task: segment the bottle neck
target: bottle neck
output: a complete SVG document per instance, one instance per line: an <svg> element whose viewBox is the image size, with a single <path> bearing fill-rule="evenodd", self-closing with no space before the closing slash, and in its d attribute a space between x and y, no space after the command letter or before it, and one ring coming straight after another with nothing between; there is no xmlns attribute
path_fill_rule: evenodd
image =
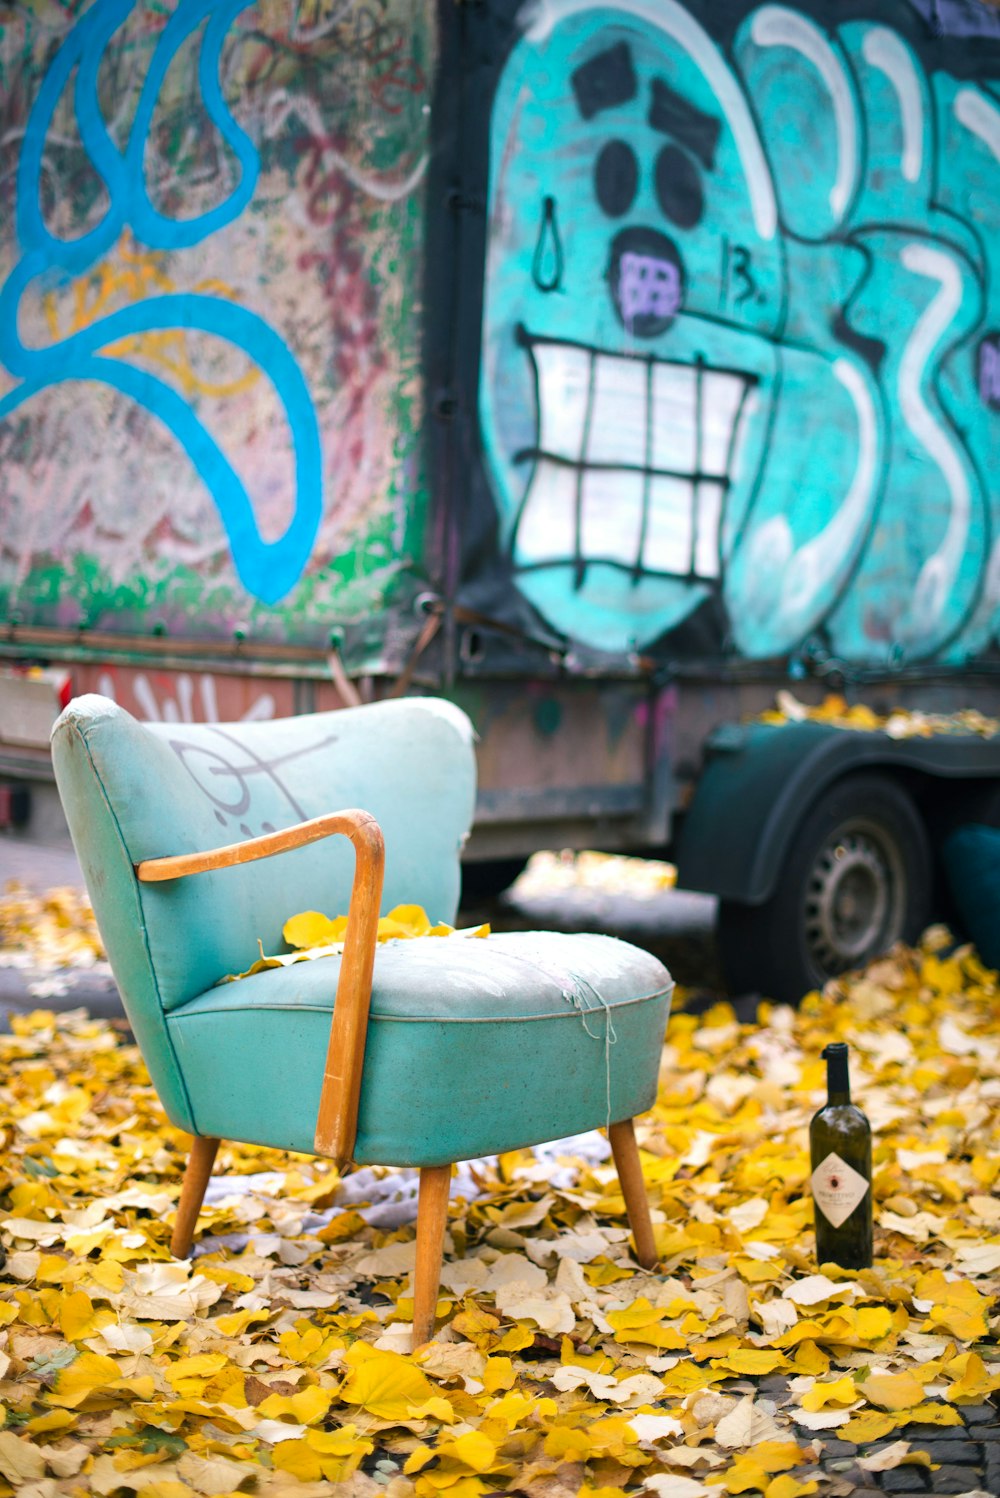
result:
<svg viewBox="0 0 1000 1498"><path fill-rule="evenodd" d="M833 1106L850 1104L851 1100L848 1067L848 1055L846 1046L829 1046L824 1053L827 1061L828 1073L828 1106Z"/></svg>

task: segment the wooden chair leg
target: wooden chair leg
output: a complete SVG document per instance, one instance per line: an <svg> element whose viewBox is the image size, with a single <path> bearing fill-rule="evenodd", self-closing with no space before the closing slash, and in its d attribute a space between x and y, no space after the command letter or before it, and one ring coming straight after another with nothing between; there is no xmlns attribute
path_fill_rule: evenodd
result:
<svg viewBox="0 0 1000 1498"><path fill-rule="evenodd" d="M419 1186L415 1270L413 1284L414 1301L413 1350L429 1341L433 1334L442 1262L452 1165L421 1168Z"/></svg>
<svg viewBox="0 0 1000 1498"><path fill-rule="evenodd" d="M219 1138L195 1136L186 1169L171 1241L171 1251L175 1258L187 1258L190 1253L199 1213L220 1143Z"/></svg>
<svg viewBox="0 0 1000 1498"><path fill-rule="evenodd" d="M644 1268L650 1269L656 1266L657 1257L648 1201L632 1119L610 1125L609 1138L633 1236L637 1261Z"/></svg>

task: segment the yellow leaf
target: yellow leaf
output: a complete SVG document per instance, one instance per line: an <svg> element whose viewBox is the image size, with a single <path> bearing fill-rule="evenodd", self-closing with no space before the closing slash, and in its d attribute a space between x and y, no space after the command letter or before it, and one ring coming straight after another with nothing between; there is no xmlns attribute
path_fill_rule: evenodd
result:
<svg viewBox="0 0 1000 1498"><path fill-rule="evenodd" d="M852 1377L845 1375L838 1379L818 1382L804 1394L801 1400L801 1407L807 1411L814 1412L827 1407L845 1407L853 1404L858 1400L859 1392Z"/></svg>
<svg viewBox="0 0 1000 1498"><path fill-rule="evenodd" d="M990 1302L984 1297L977 1297L976 1304L957 1304L935 1305L930 1312L926 1325L930 1328L940 1328L968 1343L987 1336L988 1330L987 1316Z"/></svg>
<svg viewBox="0 0 1000 1498"><path fill-rule="evenodd" d="M764 1441L752 1449L752 1459L768 1474L784 1471L807 1462L809 1453L793 1441Z"/></svg>
<svg viewBox="0 0 1000 1498"><path fill-rule="evenodd" d="M358 1405L383 1419L407 1419L415 1408L425 1404L435 1396L435 1390L426 1376L399 1354L370 1347L363 1343L355 1343L344 1357L350 1371L339 1392L339 1398L346 1403Z"/></svg>
<svg viewBox="0 0 1000 1498"><path fill-rule="evenodd" d="M250 1325L269 1319L272 1312L266 1309L259 1310L243 1310L221 1315L215 1318L213 1325L225 1336L230 1337L240 1336Z"/></svg>
<svg viewBox="0 0 1000 1498"><path fill-rule="evenodd" d="M282 934L286 944L292 947L302 949L328 944L341 940L346 930L347 918L343 916L333 920L316 911L306 911L291 917L283 926Z"/></svg>
<svg viewBox="0 0 1000 1498"><path fill-rule="evenodd" d="M59 1323L62 1333L68 1340L73 1342L94 1336L105 1326L116 1320L115 1313L107 1308L96 1309L87 1294L81 1290L65 1295L61 1300L59 1312Z"/></svg>
<svg viewBox="0 0 1000 1498"><path fill-rule="evenodd" d="M738 1459L723 1477L723 1487L731 1494L739 1494L752 1490L763 1490L766 1484L766 1474L750 1455Z"/></svg>
<svg viewBox="0 0 1000 1498"><path fill-rule="evenodd" d="M726 1376L725 1370L718 1369L702 1368L688 1362L682 1362L662 1375L665 1394L681 1396L711 1387L713 1383L721 1382Z"/></svg>
<svg viewBox="0 0 1000 1498"><path fill-rule="evenodd" d="M919 1277L914 1288L914 1302L932 1302L925 1330L940 1328L967 1342L974 1341L987 1335L987 1317L991 1303L990 1298L980 1293L968 1279L948 1280L941 1270L933 1270Z"/></svg>
<svg viewBox="0 0 1000 1498"><path fill-rule="evenodd" d="M765 1498L800 1498L804 1495L812 1494L818 1491L818 1482L810 1480L804 1483L787 1473L772 1480L764 1490Z"/></svg>
<svg viewBox="0 0 1000 1498"><path fill-rule="evenodd" d="M436 1456L433 1448L425 1444L421 1443L410 1452L403 1465L402 1471L407 1477L422 1470Z"/></svg>
<svg viewBox="0 0 1000 1498"><path fill-rule="evenodd" d="M546 1405L552 1405L553 1413L556 1407L551 1400L541 1399L515 1390L511 1390L488 1406L488 1415L491 1421L502 1421L509 1431L524 1423L528 1417Z"/></svg>
<svg viewBox="0 0 1000 1498"><path fill-rule="evenodd" d="M515 1324L496 1342L496 1346L503 1352L516 1352L532 1345L535 1338L534 1329L526 1324Z"/></svg>
<svg viewBox="0 0 1000 1498"><path fill-rule="evenodd" d="M482 1351L486 1352L492 1349L497 1340L496 1335L500 1325L499 1318L482 1309L475 1301L467 1300L462 1311L455 1316L451 1324L453 1330L473 1343Z"/></svg>
<svg viewBox="0 0 1000 1498"><path fill-rule="evenodd" d="M226 1367L228 1360L225 1354L202 1354L177 1360L165 1369L165 1377L167 1381L181 1397L194 1397L201 1394L209 1380Z"/></svg>
<svg viewBox="0 0 1000 1498"><path fill-rule="evenodd" d="M286 1416L298 1425L309 1425L325 1417L333 1400L332 1391L315 1386L309 1386L289 1396L275 1393L265 1398L258 1407L259 1413L267 1419L280 1419Z"/></svg>
<svg viewBox="0 0 1000 1498"><path fill-rule="evenodd" d="M830 1357L820 1349L812 1339L805 1339L798 1347L793 1359L794 1366L804 1373L818 1377L829 1371L830 1363Z"/></svg>
<svg viewBox="0 0 1000 1498"><path fill-rule="evenodd" d="M58 1371L53 1387L46 1396L48 1403L65 1408L76 1408L93 1395L106 1391L119 1378L120 1370L117 1364L109 1357L85 1351L65 1368Z"/></svg>
<svg viewBox="0 0 1000 1498"><path fill-rule="evenodd" d="M488 1472L496 1464L497 1450L493 1442L479 1431L470 1431L453 1440L439 1443L438 1448L439 1455L443 1458L453 1458L476 1473Z"/></svg>
<svg viewBox="0 0 1000 1498"><path fill-rule="evenodd" d="M453 1423L456 1417L453 1409L447 1399L439 1395L435 1395L420 1405L413 1405L409 1412L409 1419L435 1419L447 1424Z"/></svg>
<svg viewBox="0 0 1000 1498"><path fill-rule="evenodd" d="M410 937L418 937L426 935L431 929L431 922L426 912L421 906L412 904L401 904L393 908L379 923L380 936L384 922L387 930L390 922L396 929L392 934Z"/></svg>
<svg viewBox="0 0 1000 1498"><path fill-rule="evenodd" d="M887 1306L869 1307L859 1308L855 1313L855 1329L858 1337L864 1341L874 1341L886 1337L892 1329L892 1313Z"/></svg>
<svg viewBox="0 0 1000 1498"><path fill-rule="evenodd" d="M36 1435L49 1434L54 1432L65 1433L76 1425L78 1417L67 1410L57 1409L35 1417L27 1422L23 1428L25 1432Z"/></svg>
<svg viewBox="0 0 1000 1498"><path fill-rule="evenodd" d="M859 1445L880 1439L895 1429L897 1423L893 1416L872 1411L866 1411L852 1417L850 1421L837 1428L837 1437Z"/></svg>
<svg viewBox="0 0 1000 1498"><path fill-rule="evenodd" d="M514 1385L516 1377L511 1359L503 1356L496 1356L487 1359L482 1379L486 1392L490 1394L509 1389Z"/></svg>
<svg viewBox="0 0 1000 1498"><path fill-rule="evenodd" d="M912 1407L907 1411L905 1420L900 1420L896 1423L903 1425L910 1423L932 1424L943 1426L955 1426L963 1423L958 1411L949 1404L941 1404L934 1401Z"/></svg>
<svg viewBox="0 0 1000 1498"><path fill-rule="evenodd" d="M964 1370L959 1378L949 1386L945 1396L952 1404L971 1404L982 1403L989 1395L1000 1387L1000 1374L989 1374L983 1361L976 1352L970 1352L967 1356Z"/></svg>
<svg viewBox="0 0 1000 1498"><path fill-rule="evenodd" d="M595 1456L608 1456L620 1460L627 1456L629 1446L635 1447L639 1439L625 1418L614 1416L590 1422L584 1429L561 1424L552 1428L545 1437L544 1450L546 1455L570 1461L585 1460Z"/></svg>
<svg viewBox="0 0 1000 1498"><path fill-rule="evenodd" d="M303 1482L343 1483L357 1468L363 1458L374 1450L374 1442L366 1437L359 1437L356 1426L352 1423L332 1432L309 1430L303 1438L283 1441L273 1447L273 1467L286 1472Z"/></svg>
<svg viewBox="0 0 1000 1498"><path fill-rule="evenodd" d="M121 1264L115 1261L102 1259L96 1263L88 1263L89 1276L99 1287L112 1293L117 1293L122 1290L124 1283L124 1271Z"/></svg>
<svg viewBox="0 0 1000 1498"><path fill-rule="evenodd" d="M333 1217L329 1223L318 1231L316 1235L322 1242L331 1245L341 1242L353 1236L365 1226L364 1219L355 1210L339 1213Z"/></svg>
<svg viewBox="0 0 1000 1498"><path fill-rule="evenodd" d="M912 1408L924 1399L923 1385L909 1371L897 1374L875 1374L870 1377L859 1387L868 1402L888 1411L898 1411Z"/></svg>
<svg viewBox="0 0 1000 1498"><path fill-rule="evenodd" d="M672 1328L664 1327L660 1324L668 1315L668 1307L655 1307L644 1297L638 1297L631 1305L608 1313L608 1320L618 1341L626 1343L636 1342L662 1349L687 1349L689 1338Z"/></svg>
<svg viewBox="0 0 1000 1498"><path fill-rule="evenodd" d="M564 1426L558 1426L547 1434L544 1445L545 1454L562 1462L585 1461L591 1453L591 1445L585 1430Z"/></svg>
<svg viewBox="0 0 1000 1498"><path fill-rule="evenodd" d="M472 1475L455 1477L454 1473L447 1468L420 1474L414 1486L417 1498L436 1498L437 1493L443 1490L447 1492L448 1498L480 1498L492 1490L478 1477Z"/></svg>

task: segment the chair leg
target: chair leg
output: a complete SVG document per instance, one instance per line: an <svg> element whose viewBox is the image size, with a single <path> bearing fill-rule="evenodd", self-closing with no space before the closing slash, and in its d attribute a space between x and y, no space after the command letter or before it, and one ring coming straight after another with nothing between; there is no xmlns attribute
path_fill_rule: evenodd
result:
<svg viewBox="0 0 1000 1498"><path fill-rule="evenodd" d="M171 1251L175 1258L186 1258L191 1249L199 1213L220 1143L219 1138L195 1136L186 1169L171 1241Z"/></svg>
<svg viewBox="0 0 1000 1498"><path fill-rule="evenodd" d="M637 1260L643 1268L651 1269L657 1264L657 1257L648 1201L632 1118L610 1125L609 1138L633 1236Z"/></svg>
<svg viewBox="0 0 1000 1498"><path fill-rule="evenodd" d="M452 1165L421 1167L419 1186L415 1269L413 1285L414 1295L413 1350L429 1341L433 1334L442 1262Z"/></svg>

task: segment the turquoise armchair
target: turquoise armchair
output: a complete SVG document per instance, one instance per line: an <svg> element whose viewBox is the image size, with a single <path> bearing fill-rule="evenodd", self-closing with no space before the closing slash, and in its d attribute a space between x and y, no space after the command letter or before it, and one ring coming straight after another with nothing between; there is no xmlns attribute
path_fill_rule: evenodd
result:
<svg viewBox="0 0 1000 1498"><path fill-rule="evenodd" d="M475 765L471 724L455 706L436 699L414 698L271 722L205 725L141 724L106 698L76 698L58 719L51 738L57 783L98 922L129 1020L169 1118L194 1137L170 1247L179 1258L188 1255L219 1141L224 1138L324 1155L343 1167L350 1162L419 1166L414 1346L432 1336L452 1163L607 1125L640 1263L652 1266L656 1252L631 1119L652 1105L672 985L668 972L653 956L606 936L535 933L375 942L379 913L401 903L420 903L434 920L454 922L460 886L460 854L475 808ZM268 970L226 985L218 980L247 967L258 949L280 951L283 921L306 908L349 915L343 954Z"/></svg>

